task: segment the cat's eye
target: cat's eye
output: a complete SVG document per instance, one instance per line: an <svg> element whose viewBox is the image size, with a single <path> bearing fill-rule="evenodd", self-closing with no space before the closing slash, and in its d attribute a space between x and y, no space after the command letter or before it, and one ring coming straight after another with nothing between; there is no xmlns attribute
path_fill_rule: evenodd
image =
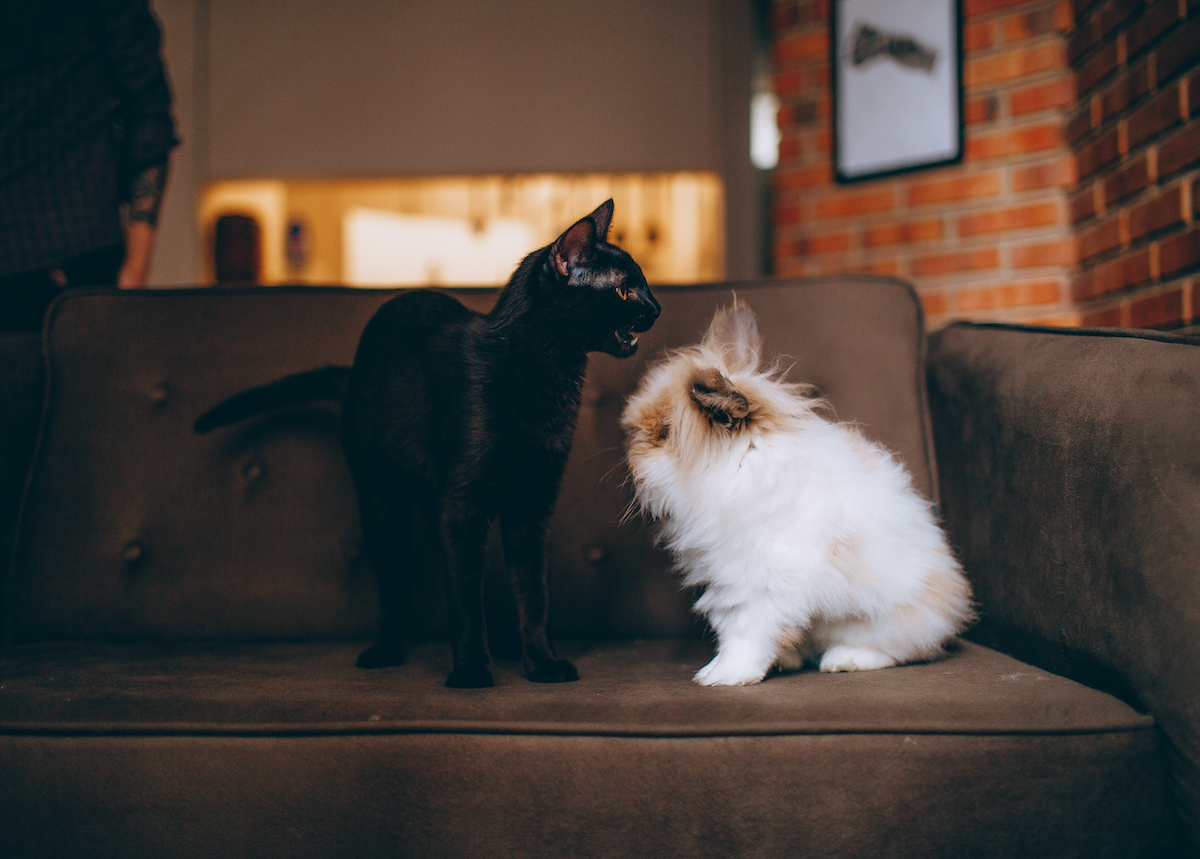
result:
<svg viewBox="0 0 1200 859"><path fill-rule="evenodd" d="M629 299L631 293L629 289L623 286L616 287L616 292L619 297L623 302Z"/></svg>

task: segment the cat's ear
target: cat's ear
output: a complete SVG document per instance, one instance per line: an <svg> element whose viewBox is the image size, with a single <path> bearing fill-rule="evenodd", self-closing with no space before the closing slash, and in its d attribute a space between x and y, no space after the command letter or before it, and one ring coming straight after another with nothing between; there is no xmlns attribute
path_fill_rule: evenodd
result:
<svg viewBox="0 0 1200 859"><path fill-rule="evenodd" d="M569 277L571 269L580 263L589 261L594 258L597 232L597 224L590 215L579 220L558 238L551 248L551 260L558 273L564 277Z"/></svg>
<svg viewBox="0 0 1200 859"><path fill-rule="evenodd" d="M739 303L735 295L734 304L730 307L718 310L703 341L703 346L722 355L732 371L753 372L761 361L761 338L759 334L755 315L751 309L743 303Z"/></svg>
<svg viewBox="0 0 1200 859"><path fill-rule="evenodd" d="M690 395L693 401L715 422L723 426L731 426L745 418L750 412L749 404L745 396L720 372L714 368L707 368L698 372L692 379Z"/></svg>
<svg viewBox="0 0 1200 859"><path fill-rule="evenodd" d="M587 262L594 258L596 243L606 240L614 208L613 200L609 199L600 205L594 212L578 221L556 240L551 251L551 258L555 268L562 277L569 277L571 268L582 262Z"/></svg>
<svg viewBox="0 0 1200 859"><path fill-rule="evenodd" d="M614 201L610 198L600 205L590 216L596 224L597 238L600 241L607 241L607 236L611 222L614 209Z"/></svg>

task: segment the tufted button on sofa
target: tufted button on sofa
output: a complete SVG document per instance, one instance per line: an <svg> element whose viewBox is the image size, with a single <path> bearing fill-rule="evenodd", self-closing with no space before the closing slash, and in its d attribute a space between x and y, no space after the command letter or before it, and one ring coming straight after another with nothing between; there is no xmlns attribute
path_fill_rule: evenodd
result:
<svg viewBox="0 0 1200 859"><path fill-rule="evenodd" d="M581 680L547 687L523 679L498 540L489 544L487 594L497 687L484 690L444 689L449 660L438 556L426 531L414 531L413 650L404 666L364 672L353 661L372 636L379 606L339 441L336 403L286 410L202 436L191 433L194 418L230 394L303 369L351 361L360 329L389 291L321 288L68 293L51 309L44 339L0 337L0 449L4 537L13 543L0 617L0 856L424 856L1153 857L1185 855L1199 843L1200 487L1200 349L1180 338L955 325L926 340L918 301L906 283L875 277L839 278L657 289L664 312L631 360L594 355L551 537L552 628L561 653L575 661ZM746 688L700 688L689 679L713 648L646 522L623 517L630 501L617 416L649 360L697 339L734 292L757 311L767 352L784 356L790 378L817 384L839 414L894 451L942 514L975 588L982 621L937 662L852 674L789 673ZM491 306L493 291L457 291L476 310Z"/></svg>

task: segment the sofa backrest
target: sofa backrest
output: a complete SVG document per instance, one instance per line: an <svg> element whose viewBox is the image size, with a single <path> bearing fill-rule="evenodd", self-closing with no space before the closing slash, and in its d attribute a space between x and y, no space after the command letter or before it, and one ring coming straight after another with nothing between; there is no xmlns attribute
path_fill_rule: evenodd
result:
<svg viewBox="0 0 1200 859"><path fill-rule="evenodd" d="M274 414L197 437L190 428L197 415L234 393L301 370L333 363L349 364L365 321L392 292L325 288L69 293L52 308L47 337L48 400L6 592L9 641L223 638L244 639L367 638L376 623L377 597L358 526L356 501L340 449L336 404ZM666 556L653 545L653 529L638 518L621 523L630 501L618 417L648 361L701 337L714 310L737 295L757 312L767 354L788 356L789 378L816 383L842 419L851 420L899 454L928 498L935 490L923 378L923 327L919 304L907 284L883 278L851 277L656 290L664 311L632 360L593 355L574 446L551 536L552 621L557 637L655 637L699 632ZM414 637L438 636L445 630L438 557L423 529L414 538ZM499 630L516 628L496 540L492 542L488 588L492 625ZM455 292L477 310L491 305L494 291Z"/></svg>

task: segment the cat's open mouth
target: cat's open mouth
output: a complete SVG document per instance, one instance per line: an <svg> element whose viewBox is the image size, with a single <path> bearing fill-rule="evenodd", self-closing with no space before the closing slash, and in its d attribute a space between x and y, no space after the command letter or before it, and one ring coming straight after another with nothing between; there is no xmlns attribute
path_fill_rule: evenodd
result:
<svg viewBox="0 0 1200 859"><path fill-rule="evenodd" d="M618 330L612 333L610 340L611 348L606 351L615 356L621 358L628 357L635 353L637 349L638 339L637 335L633 333L632 329Z"/></svg>

